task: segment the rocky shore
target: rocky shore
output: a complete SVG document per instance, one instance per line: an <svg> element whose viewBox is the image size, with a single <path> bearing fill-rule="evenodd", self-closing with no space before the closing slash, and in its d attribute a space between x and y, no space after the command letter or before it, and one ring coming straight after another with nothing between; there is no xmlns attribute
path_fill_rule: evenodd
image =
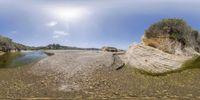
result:
<svg viewBox="0 0 200 100"><path fill-rule="evenodd" d="M126 59L125 61L128 66L138 69L147 73L156 74L160 74L164 73L171 72L182 69L187 61L195 57L200 55L199 50L200 46L199 45L199 39L200 37L198 31L196 31L189 26L184 20L180 19L164 19L151 25L145 32L141 40L141 43L137 44L130 45L127 51L126 55Z"/></svg>
<svg viewBox="0 0 200 100"><path fill-rule="evenodd" d="M0 98L9 99L50 99L116 99L160 99L164 98L173 99L184 99L192 98L196 99L200 98L199 87L199 69L193 69L185 70L179 73L174 73L161 76L154 76L143 74L139 71L134 68L126 66L121 67L123 64L122 60L124 56L122 53L118 53L97 51L84 51L78 50L74 51L64 50L57 50L53 51L45 51L50 53L54 53L54 55L50 56L28 66L21 67L13 69L0 69L0 88Z"/></svg>
<svg viewBox="0 0 200 100"><path fill-rule="evenodd" d="M20 67L16 69L10 70L9 69L1 70L5 77L0 77L1 81L1 85L0 98L11 98L32 97L36 97L40 96L44 97L44 91L46 91L45 93L49 94L57 92L59 94L55 94L52 96L56 96L63 95L63 93L67 93L70 92L70 94L79 91L79 92L85 88L86 87L80 86L84 83L89 81L91 76L98 70L102 69L105 71L110 71L120 69L124 64L116 54L109 52L96 51L80 50L53 50L49 51L44 51L46 52L53 55L43 59L36 63L25 67ZM12 74L7 74L8 71L14 73ZM31 92L31 94L30 95L26 92ZM7 91L7 93L3 93L3 91ZM10 91L11 88L14 91ZM6 86L8 84L9 88ZM9 94L12 93L12 95ZM21 92L24 91L23 93ZM73 96L75 95L70 95Z"/></svg>

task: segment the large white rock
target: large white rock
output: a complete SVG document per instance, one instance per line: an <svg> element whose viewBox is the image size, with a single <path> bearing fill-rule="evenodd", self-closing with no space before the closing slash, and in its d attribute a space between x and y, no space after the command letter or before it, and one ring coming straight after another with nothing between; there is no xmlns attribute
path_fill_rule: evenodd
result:
<svg viewBox="0 0 200 100"><path fill-rule="evenodd" d="M162 73L170 71L176 70L182 67L182 64L187 60L191 59L192 57L193 56L176 55L167 53L155 48L148 46L146 46L142 44L132 44L127 51L126 56L126 64L128 65L144 71L151 73Z"/></svg>

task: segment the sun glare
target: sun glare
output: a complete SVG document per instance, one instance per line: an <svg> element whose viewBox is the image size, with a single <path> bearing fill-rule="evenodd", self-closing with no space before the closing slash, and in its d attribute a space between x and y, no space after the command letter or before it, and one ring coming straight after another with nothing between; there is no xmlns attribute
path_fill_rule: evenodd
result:
<svg viewBox="0 0 200 100"><path fill-rule="evenodd" d="M53 8L51 11L51 14L53 14L53 16L59 19L66 21L76 21L81 19L85 17L90 13L86 8L80 8L76 7L78 8L74 7L55 7L57 8Z"/></svg>

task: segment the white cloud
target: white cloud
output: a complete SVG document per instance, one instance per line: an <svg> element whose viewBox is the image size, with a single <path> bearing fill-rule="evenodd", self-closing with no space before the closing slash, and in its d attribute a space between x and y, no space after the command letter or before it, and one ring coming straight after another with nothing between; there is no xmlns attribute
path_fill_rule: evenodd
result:
<svg viewBox="0 0 200 100"><path fill-rule="evenodd" d="M52 21L46 24L46 25L50 27L51 27L55 26L59 23L55 21Z"/></svg>
<svg viewBox="0 0 200 100"><path fill-rule="evenodd" d="M52 37L55 38L60 38L66 36L70 35L69 34L68 32L63 31L55 30Z"/></svg>
<svg viewBox="0 0 200 100"><path fill-rule="evenodd" d="M56 39L56 38L60 38L58 37L60 36L56 35L51 36Z"/></svg>
<svg viewBox="0 0 200 100"><path fill-rule="evenodd" d="M16 32L18 31L12 31L9 33L14 34L18 33Z"/></svg>

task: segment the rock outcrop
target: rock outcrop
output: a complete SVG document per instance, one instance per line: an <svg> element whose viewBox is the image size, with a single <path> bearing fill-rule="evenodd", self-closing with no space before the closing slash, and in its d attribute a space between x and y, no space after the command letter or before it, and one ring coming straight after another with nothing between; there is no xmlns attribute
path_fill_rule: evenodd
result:
<svg viewBox="0 0 200 100"><path fill-rule="evenodd" d="M145 33L142 39L142 41L145 45L155 47L153 48L157 48L163 51L171 54L180 55L192 56L193 55L200 51L200 37L198 31L195 30L190 27L184 20L180 19L165 19L152 25L149 28ZM192 50L197 51L195 52L191 51Z"/></svg>
<svg viewBox="0 0 200 100"><path fill-rule="evenodd" d="M187 60L193 57L191 56L187 56L179 55L179 56L167 53L155 48L148 46L146 46L142 44L134 44L130 46L126 54L128 63L125 64L131 65L129 66L134 67L141 70L151 73L162 73L170 71L179 69L181 68L183 63Z"/></svg>
<svg viewBox="0 0 200 100"><path fill-rule="evenodd" d="M131 45L127 51L126 56L126 64L128 65L147 72L156 74L157 73L163 73L176 70L181 68L185 61L189 60L190 59L194 56L199 54L199 47L200 49L199 40L199 33L186 24L186 22L180 19L166 19L161 21L154 24L147 30L142 38L142 43L138 44L135 44Z"/></svg>

